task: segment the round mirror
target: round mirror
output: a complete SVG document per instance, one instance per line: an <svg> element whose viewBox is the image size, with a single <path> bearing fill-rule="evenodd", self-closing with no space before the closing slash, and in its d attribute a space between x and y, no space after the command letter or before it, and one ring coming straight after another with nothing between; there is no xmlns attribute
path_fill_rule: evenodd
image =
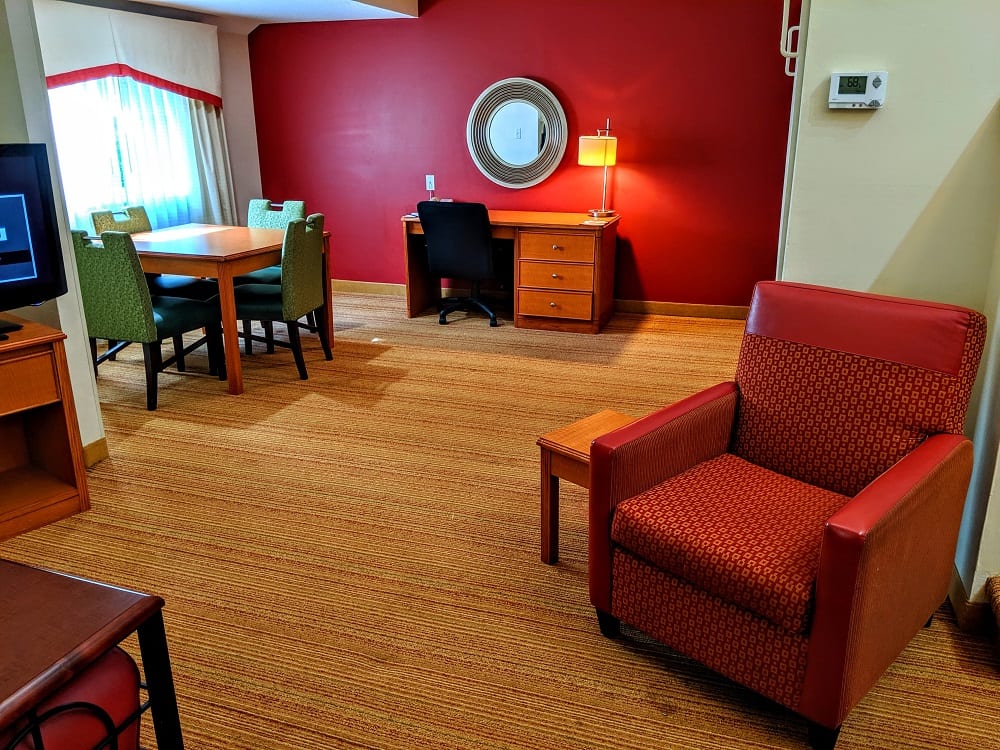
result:
<svg viewBox="0 0 1000 750"><path fill-rule="evenodd" d="M565 153L567 125L562 107L551 91L537 82L524 78L508 78L493 84L483 92L472 107L467 124L467 140L471 156L482 173L495 183L512 188L525 188L539 183L554 171Z"/></svg>

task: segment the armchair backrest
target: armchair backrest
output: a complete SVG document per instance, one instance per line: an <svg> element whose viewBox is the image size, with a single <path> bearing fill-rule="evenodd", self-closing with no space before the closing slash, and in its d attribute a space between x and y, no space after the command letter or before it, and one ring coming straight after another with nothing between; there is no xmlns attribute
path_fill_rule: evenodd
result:
<svg viewBox="0 0 1000 750"><path fill-rule="evenodd" d="M932 433L961 433L985 340L986 320L980 313L957 306L786 282L760 282L755 288L735 375L740 395L732 452L760 466L851 497Z"/></svg>
<svg viewBox="0 0 1000 750"><path fill-rule="evenodd" d="M106 231L118 231L133 234L142 232L151 231L151 224L144 206L128 206L116 212L108 211L98 211L91 214L95 234L99 235Z"/></svg>
<svg viewBox="0 0 1000 750"><path fill-rule="evenodd" d="M312 214L306 219L295 219L289 222L286 228L281 260L282 313L284 320L295 320L321 306L324 300L322 283L328 283L322 277L322 248L325 218L323 214Z"/></svg>
<svg viewBox="0 0 1000 750"><path fill-rule="evenodd" d="M94 244L87 238L85 232L73 230L72 236L88 333L88 337L137 342L150 342L158 340L148 286L131 235L124 232L104 232L101 237L103 246Z"/></svg>
<svg viewBox="0 0 1000 750"><path fill-rule="evenodd" d="M467 202L422 201L417 204L418 214L427 246L429 272L433 276L472 281L483 281L493 278L493 245L488 210L484 204Z"/></svg>
<svg viewBox="0 0 1000 750"><path fill-rule="evenodd" d="M250 199L248 210L248 226L255 228L266 228L285 229L289 221L296 219L302 219L306 218L304 201L289 200L281 204L274 204L268 199Z"/></svg>

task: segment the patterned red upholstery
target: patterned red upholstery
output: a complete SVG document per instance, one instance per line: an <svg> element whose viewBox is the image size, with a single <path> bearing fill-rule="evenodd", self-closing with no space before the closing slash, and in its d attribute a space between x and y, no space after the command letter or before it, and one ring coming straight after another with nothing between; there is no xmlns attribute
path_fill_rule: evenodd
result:
<svg viewBox="0 0 1000 750"><path fill-rule="evenodd" d="M852 496L932 433L961 433L975 372L961 377L849 353L748 334L743 339L736 376L741 398L733 452L756 464L839 493Z"/></svg>
<svg viewBox="0 0 1000 750"><path fill-rule="evenodd" d="M734 382L721 384L594 441L591 451L589 591L604 633L614 635L619 619L801 714L819 726L834 730L940 604L950 580L963 503L971 472L971 444L961 434L985 339L985 318L977 312L949 305L783 282L761 282L755 289Z"/></svg>
<svg viewBox="0 0 1000 750"><path fill-rule="evenodd" d="M619 505L612 524L612 540L620 547L704 591L765 618L792 633L807 633L824 522L850 498L815 487L757 466L729 453L700 464Z"/></svg>

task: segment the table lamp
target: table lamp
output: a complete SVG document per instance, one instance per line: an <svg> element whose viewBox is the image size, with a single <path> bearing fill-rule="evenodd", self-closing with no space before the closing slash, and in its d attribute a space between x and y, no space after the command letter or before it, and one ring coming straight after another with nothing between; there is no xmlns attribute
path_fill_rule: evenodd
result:
<svg viewBox="0 0 1000 750"><path fill-rule="evenodd" d="M617 138L610 136L610 118L607 118L606 129L598 129L597 136L580 136L579 141L579 153L578 164L584 166L600 166L604 168L602 198L601 209L589 209L589 214L594 217L599 218L614 216L617 212L606 208L608 167L616 164Z"/></svg>

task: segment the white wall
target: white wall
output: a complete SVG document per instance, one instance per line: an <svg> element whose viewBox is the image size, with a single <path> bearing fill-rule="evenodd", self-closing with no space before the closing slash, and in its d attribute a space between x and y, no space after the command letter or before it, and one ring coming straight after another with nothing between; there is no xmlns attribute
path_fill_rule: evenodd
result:
<svg viewBox="0 0 1000 750"><path fill-rule="evenodd" d="M5 13L0 14L0 98L4 103L0 117L0 142L42 142L48 144L48 153L53 173L53 189L59 216L59 227L67 279L68 292L57 300L38 307L19 310L18 314L59 328L68 335L65 344L73 393L82 440L85 446L104 439L104 430L85 326L78 279L58 172L58 166L31 0L4 0Z"/></svg>
<svg viewBox="0 0 1000 750"><path fill-rule="evenodd" d="M218 36L222 79L223 114L229 151L235 197L241 225L246 223L249 199L262 197L262 191L252 94L247 35L220 31Z"/></svg>
<svg viewBox="0 0 1000 750"><path fill-rule="evenodd" d="M986 312L994 333L997 327L1000 272L995 261L1000 240L1000 102L1000 2L995 0L811 0L803 54L798 61L802 97L797 126L779 278L956 303ZM1000 512L987 513L992 489L997 455L999 366L1000 344L987 350L980 373L981 394L971 408L977 462L955 563L967 592L978 600L986 575L1000 572L997 544ZM831 72L889 70L885 107L879 111L830 110L825 106Z"/></svg>

